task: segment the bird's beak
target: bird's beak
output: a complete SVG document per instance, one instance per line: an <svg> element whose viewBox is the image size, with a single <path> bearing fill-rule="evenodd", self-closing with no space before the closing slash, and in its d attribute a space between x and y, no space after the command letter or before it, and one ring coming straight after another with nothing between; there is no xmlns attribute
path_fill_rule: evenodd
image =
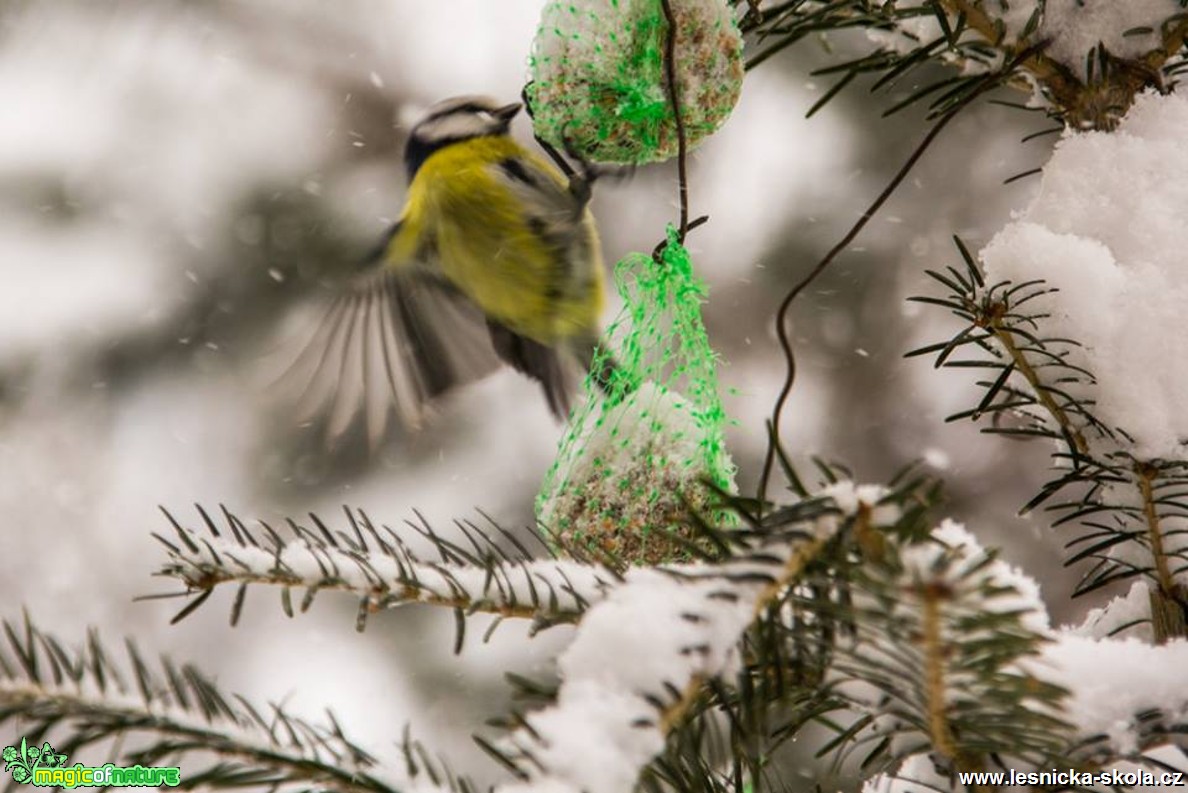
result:
<svg viewBox="0 0 1188 793"><path fill-rule="evenodd" d="M498 119L507 122L509 122L518 114L522 107L521 103L512 103L496 109L491 113Z"/></svg>

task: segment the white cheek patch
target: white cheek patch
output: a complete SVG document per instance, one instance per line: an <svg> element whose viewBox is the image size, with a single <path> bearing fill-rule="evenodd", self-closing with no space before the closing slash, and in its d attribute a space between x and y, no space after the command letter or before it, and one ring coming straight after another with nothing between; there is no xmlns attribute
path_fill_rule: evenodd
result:
<svg viewBox="0 0 1188 793"><path fill-rule="evenodd" d="M432 143L436 141L456 140L490 134L498 132L498 124L492 120L488 122L473 114L464 113L457 113L426 121L417 127L416 134L419 139L427 143Z"/></svg>

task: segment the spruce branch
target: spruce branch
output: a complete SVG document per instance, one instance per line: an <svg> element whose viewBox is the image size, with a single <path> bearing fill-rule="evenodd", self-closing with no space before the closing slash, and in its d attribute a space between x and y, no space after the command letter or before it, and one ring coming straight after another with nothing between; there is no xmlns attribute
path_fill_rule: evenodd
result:
<svg viewBox="0 0 1188 793"><path fill-rule="evenodd" d="M875 31L897 39L897 48L882 47L849 62L818 70L817 75L842 74L841 80L826 94L825 102L860 74L884 74L874 90L900 82L908 73L936 58L944 58L980 64L980 72L992 66L993 51L976 42L963 41L949 29L943 13L928 2L914 3L873 3L866 0L793 0L789 2L755 4L740 21L740 30L750 35L758 51L747 59L747 69L753 69L805 38L853 29ZM946 33L939 38L924 41L912 28L913 22L938 19L938 29Z"/></svg>
<svg viewBox="0 0 1188 793"><path fill-rule="evenodd" d="M787 688L777 704L755 682L788 676L790 636L806 631L805 624L767 631L778 638L779 650L746 637L762 637L764 623L785 620L793 600L805 607L823 566L831 567L839 547L852 547L838 538L867 530L891 531L905 514L916 515L893 502L901 496L882 488L858 488L840 481L809 498L766 513L761 520L744 513L748 525L722 534L728 553L714 564L637 568L584 615L572 645L560 659L562 683L554 706L522 717L522 726L498 743L483 742L484 747L517 775L525 789L627 789L640 781L649 786L696 777L708 784L717 775L699 756L707 731L705 719L724 708L732 725L730 746L745 746L751 753L735 752L735 775L760 773L765 749L788 739L796 732L786 728L773 737L765 719L751 719L764 708L795 701L804 720L822 715L831 705L815 700L807 685ZM577 723L583 724L580 749L563 727ZM744 735L743 723L764 724L761 731ZM737 668L741 670L740 689L732 685ZM607 781L607 769L615 769L614 784ZM616 647L613 657L606 656L606 647ZM650 660L637 670L641 658Z"/></svg>
<svg viewBox="0 0 1188 793"><path fill-rule="evenodd" d="M1023 333L1007 317L1007 304L995 302L984 316L978 317L977 322L990 330L1009 358L1014 369L1018 371L1027 383L1039 404L1050 416L1070 443L1075 453L1082 456L1088 453L1088 445L1080 427L1073 421L1065 404L1058 402L1053 390L1038 374L1038 366L1045 364L1033 365L1027 356L1028 351L1050 364L1061 365L1064 361L1064 353L1052 353L1048 348L1052 341L1042 342L1039 346L1025 347L1016 342L1016 334L1022 337ZM1003 369L1005 375L1009 376L1011 368Z"/></svg>
<svg viewBox="0 0 1188 793"><path fill-rule="evenodd" d="M707 698L694 712L703 717L680 732L725 715L724 753L734 759L727 778L752 780L757 790L766 785L780 790L785 785L773 775L772 757L811 725L834 723L834 712L846 712L849 704L826 686L837 659L837 645L854 632L853 577L860 566L882 558L887 544L927 534L930 523L929 512L939 499L939 482L905 469L886 486L856 486L838 476L836 466L821 465L822 477L829 483L813 493L813 498L830 497L840 508L842 524L830 542L806 562L795 583L768 597L740 643L741 671L730 679L707 682ZM764 510L761 523L752 516L750 521L766 532L797 523L800 517L794 505ZM683 779L665 777L671 784L683 784ZM790 478L799 483L801 477L789 469ZM672 767L685 767L671 755ZM678 734L676 750L685 745Z"/></svg>
<svg viewBox="0 0 1188 793"><path fill-rule="evenodd" d="M995 19L986 13L981 0L939 0L940 6L956 19L960 20L990 45L1001 50L1008 55L1024 51L1035 45L1030 40L1038 26L1038 18L1033 18L1026 28L1031 32L1020 37L1017 41L1007 42L1005 29L1001 20ZM1063 96L1072 96L1076 89L1076 81L1067 68L1049 58L1042 50L1034 50L1020 60L1019 65L1054 93Z"/></svg>
<svg viewBox="0 0 1188 793"><path fill-rule="evenodd" d="M448 761L440 755L432 755L421 742L412 738L407 725L400 746L407 777L413 782L417 790L426 793L479 793L479 789L468 777L457 774L452 770Z"/></svg>
<svg viewBox="0 0 1188 793"><path fill-rule="evenodd" d="M577 620L591 602L599 599L618 577L605 567L551 559L534 559L524 545L498 526L485 531L472 523L456 524L467 545L447 539L425 524L406 523L407 535L375 524L365 512L344 509L351 533L331 530L318 516L309 516L316 530L288 521L293 538L287 540L263 521L255 531L224 508L222 530L204 509L197 507L206 532L183 527L169 512L165 513L173 528L172 540L154 533L169 557L156 574L181 581L187 589L178 595L190 599L173 621L179 621L204 603L217 586L237 586L230 621L237 624L248 586L279 586L284 613L293 616L292 589L305 589L299 610L307 610L320 590L350 592L360 599L357 628L363 631L368 615L388 608L417 603L452 608L460 617L457 650L462 642L462 618L477 612L533 621L534 631ZM410 541L426 542L438 560L427 559L410 545ZM512 550L505 549L496 536L513 545Z"/></svg>
<svg viewBox="0 0 1188 793"><path fill-rule="evenodd" d="M1025 436L1042 435L1067 444L1074 467L1081 464L1090 453L1086 432L1107 440L1113 433L1092 414L1092 400L1074 397L1070 388L1090 388L1097 382L1091 373L1070 360L1079 345L1075 340L1042 335L1041 326L1047 314L1028 305L1054 291L1039 280L1020 283L1003 282L987 286L973 257L959 238L954 238L965 269L949 267L943 272L927 270L929 277L949 290L946 297L912 296L909 300L948 309L964 323L949 340L926 345L907 353L907 357L935 354L936 368L983 368L995 373L994 380L978 381L986 391L976 407L947 417L948 421L992 415L997 421L987 432ZM1008 417L1023 418L1022 426L1002 426L1001 420ZM953 355L965 349L984 354L977 358L960 358Z"/></svg>
<svg viewBox="0 0 1188 793"><path fill-rule="evenodd" d="M93 630L82 649L71 649L58 638L37 628L26 614L22 625L4 621L5 644L0 645L0 725L7 725L37 742L52 734L56 749L72 757L81 749L115 739L133 737L123 755L130 764L153 765L166 761L204 762L212 753L218 761L200 770L183 768L184 787L299 786L355 793L389 793L398 789L376 775L377 759L347 737L331 713L321 726L294 716L275 704L263 710L242 697L224 692L188 663L180 666L163 657L155 669L130 640L125 643L126 661L118 663Z"/></svg>
<svg viewBox="0 0 1188 793"><path fill-rule="evenodd" d="M1165 540L1166 524L1160 512L1161 505L1168 505L1177 512L1181 522L1188 516L1188 509L1179 499L1180 495L1178 491L1173 499L1158 499L1154 484L1164 477L1166 468L1147 462L1137 462L1132 468L1142 501L1142 511L1146 526L1147 545L1153 560L1155 586L1151 590L1152 629L1156 643L1162 643L1173 637L1188 637L1188 587L1176 581L1172 566L1173 561L1179 562L1181 573L1188 567L1188 553L1181 552L1178 559L1170 554ZM1178 490L1182 485L1182 480L1176 483Z"/></svg>
<svg viewBox="0 0 1188 793"><path fill-rule="evenodd" d="M1073 735L1060 710L1067 691L1043 679L1033 667L1049 640L1034 615L1042 608L1016 574L983 549L958 525L945 522L930 541L909 544L891 543L880 563L864 566L855 577L854 639L841 643L830 686L836 695L848 698L855 712L866 716L841 730L831 748L844 755L862 749L864 768L888 769L923 750L949 763L952 771L979 771L997 757L1011 757L1036 767L1063 757Z"/></svg>
<svg viewBox="0 0 1188 793"><path fill-rule="evenodd" d="M1079 497L1047 503L1046 508L1061 515L1054 523L1055 527L1076 522L1086 531L1065 544L1072 553L1065 561L1065 565L1092 561L1073 595L1085 594L1116 583L1143 577L1150 581L1150 622L1156 643L1185 635L1185 615L1188 611L1188 593L1179 578L1188 572L1188 549L1182 539L1188 508L1182 498L1188 483L1188 464L1175 461L1145 462L1120 451L1101 460L1096 460L1048 484L1027 507L1044 503L1063 490L1081 488Z"/></svg>
<svg viewBox="0 0 1188 793"><path fill-rule="evenodd" d="M1188 567L1188 552L1183 543L1168 544L1168 533L1188 519L1188 505L1180 498L1188 465L1175 460L1138 460L1127 450L1131 438L1124 428L1106 426L1094 413L1095 375L1076 361L1081 345L1076 340L1046 335L1043 329L1052 309L1046 304L1057 292L1040 280L986 284L978 266L962 241L955 240L965 266L927 274L949 291L945 297L919 296L908 299L948 310L963 322L953 337L910 351L907 356L934 355L936 367L986 369L993 377L977 381L985 391L977 406L954 414L946 420L994 418L984 432L1051 439L1059 445L1052 458L1057 473L1022 510L1027 511L1042 505L1059 514L1054 526L1076 522L1087 531L1069 542L1067 563L1092 562L1074 594L1083 594L1140 575L1153 581L1151 618L1157 640L1187 635L1188 592L1175 576ZM1143 547L1148 559L1139 563L1127 545ZM1058 501L1056 495L1070 492L1075 495Z"/></svg>
<svg viewBox="0 0 1188 793"><path fill-rule="evenodd" d="M953 100L946 89L955 84L959 94L964 83L1009 61L1015 66L1004 82L1028 92L1038 91L1049 105L1049 112L1071 128L1113 129L1141 91L1151 88L1164 90L1168 80L1186 68L1182 54L1188 30L1188 14L1179 12L1162 21L1157 40L1147 52L1132 58L1119 57L1100 44L1087 54L1083 75L1047 52L1053 36L1044 27L1045 6L1039 2L1028 20L1010 31L999 12L1006 13L1013 4L1001 3L995 10L987 0L892 0L883 3L866 0L791 0L787 2L751 3L739 26L751 35L758 52L749 57L746 67L753 68L805 38L853 29L866 30L877 43L876 48L848 61L818 70L816 74L841 76L814 107L812 113L863 74L880 75L872 90L902 83L905 77L932 63L947 63L959 70L958 75L936 78L928 76L888 113L938 94L943 98L931 102L931 113L939 116Z"/></svg>
<svg viewBox="0 0 1188 793"><path fill-rule="evenodd" d="M1148 540L1153 558L1157 584L1161 590L1167 593L1173 592L1176 587L1169 564L1169 559L1164 547L1163 535L1152 483L1159 476L1159 468L1148 463L1136 463L1134 469L1143 504L1142 509L1146 524Z"/></svg>
<svg viewBox="0 0 1188 793"><path fill-rule="evenodd" d="M557 785L557 790L589 790L591 774L615 767L623 777L614 789L629 789L674 731L695 711L706 682L724 673L736 660L735 645L766 599L793 580L837 528L837 508L827 500L818 499L797 506L803 521L762 538L756 530L740 529L731 533L734 542L748 548L715 565L687 565L629 570L623 582L584 615L573 642L560 659L562 682L556 705L526 716L524 726L490 749L530 787ZM583 723L582 749L572 745L563 725ZM613 658L605 657L606 647L616 647ZM575 762L574 753L587 755L582 762ZM641 658L655 659L637 669Z"/></svg>
<svg viewBox="0 0 1188 793"><path fill-rule="evenodd" d="M1083 80L1065 65L1050 57L1041 50L1033 53L1020 64L1052 100L1055 114L1072 128L1113 129L1139 93L1148 88L1163 88L1162 72L1171 60L1182 52L1188 29L1188 15L1180 12L1163 21L1160 43L1142 57L1129 61L1115 57L1102 46L1088 55L1089 73ZM1007 57L1034 45L1039 34L1039 17L1043 12L1042 4L1018 37L1008 40L1003 23L986 13L984 0L938 0L951 14L963 20L989 44L1002 50Z"/></svg>
<svg viewBox="0 0 1188 793"><path fill-rule="evenodd" d="M946 713L948 702L946 687L946 657L948 653L942 634L941 604L948 594L946 589L934 583L914 586L914 593L922 604L921 622L923 629L921 639L924 663L925 702L924 707L927 717L928 733L932 744L939 753L952 760L957 758L959 752Z"/></svg>

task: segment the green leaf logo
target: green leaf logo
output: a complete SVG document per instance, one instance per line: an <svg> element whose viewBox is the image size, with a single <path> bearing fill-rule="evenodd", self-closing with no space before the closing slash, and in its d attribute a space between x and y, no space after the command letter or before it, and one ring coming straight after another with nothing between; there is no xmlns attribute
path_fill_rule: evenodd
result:
<svg viewBox="0 0 1188 793"><path fill-rule="evenodd" d="M65 766L67 755L56 753L48 742L44 742L41 747L29 746L23 738L19 747L6 746L0 753L4 763L4 769L10 772L14 780L18 783L23 783L31 781L36 770L40 768L53 768Z"/></svg>

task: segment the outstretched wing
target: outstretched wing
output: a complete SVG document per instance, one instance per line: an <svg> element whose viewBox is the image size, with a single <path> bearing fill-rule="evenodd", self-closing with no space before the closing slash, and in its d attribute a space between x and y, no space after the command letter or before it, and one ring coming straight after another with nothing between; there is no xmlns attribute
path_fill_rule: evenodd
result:
<svg viewBox="0 0 1188 793"><path fill-rule="evenodd" d="M280 380L281 389L297 407L299 422L321 422L330 443L342 437L357 421L363 421L369 443L374 447L386 435L393 413L404 428L414 429L420 426L430 401L452 388L482 378L499 366L487 329L486 319L476 305L429 269L416 264L363 276L350 288L333 300L311 338Z"/></svg>

